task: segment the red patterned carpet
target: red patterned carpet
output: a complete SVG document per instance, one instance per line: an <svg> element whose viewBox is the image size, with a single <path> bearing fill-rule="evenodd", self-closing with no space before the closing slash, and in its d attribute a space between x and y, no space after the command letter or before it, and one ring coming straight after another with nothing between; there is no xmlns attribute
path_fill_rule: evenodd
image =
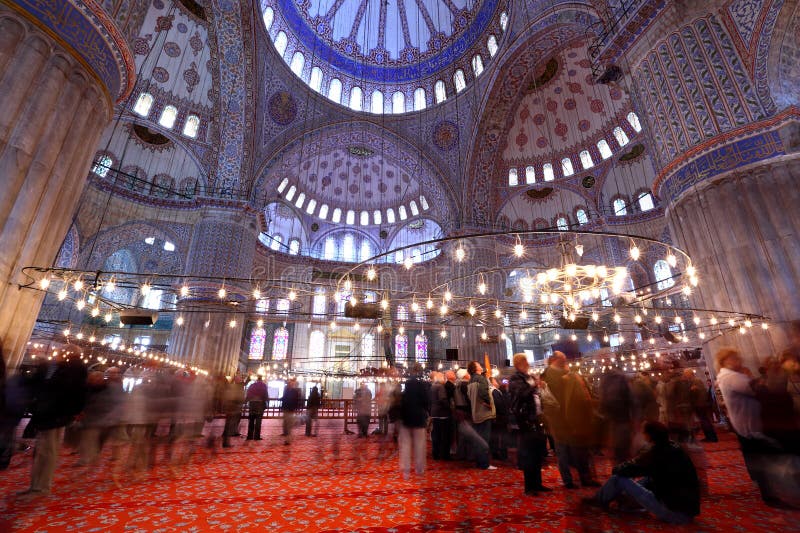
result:
<svg viewBox="0 0 800 533"><path fill-rule="evenodd" d="M124 475L118 488L108 471L75 466L76 457L65 451L59 466L53 495L25 501L14 494L27 488L31 462L30 452L15 455L10 468L1 473L0 531L73 532L306 531L406 532L411 531L668 531L754 531L777 532L800 531L800 513L776 511L763 505L746 473L736 442L729 437L706 447L710 493L703 501L702 514L693 526L678 527L663 525L642 514L605 514L579 508L578 501L590 491L567 491L561 488L557 470L551 458L545 472L545 484L558 489L546 496L530 497L522 495L522 474L510 465L498 463L498 471L478 471L463 464L428 461L427 474L404 482L398 474L397 457L374 436L367 440L340 435L341 425L332 423L316 438L297 436L292 446L284 446L276 421L264 423L265 440L254 443L235 438L234 447L222 451L213 459L206 450L195 452L189 465L176 470L161 464L138 480ZM610 470L608 462L600 459L597 472L601 478Z"/></svg>

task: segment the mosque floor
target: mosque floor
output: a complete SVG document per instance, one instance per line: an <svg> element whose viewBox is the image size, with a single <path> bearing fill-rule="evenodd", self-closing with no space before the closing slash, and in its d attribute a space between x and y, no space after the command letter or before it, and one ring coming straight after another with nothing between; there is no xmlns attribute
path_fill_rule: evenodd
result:
<svg viewBox="0 0 800 533"><path fill-rule="evenodd" d="M342 435L340 423L321 426L320 437L308 438L299 427L292 445L284 445L278 421L265 421L262 442L233 438L233 448L220 449L215 456L201 447L183 457L181 448L174 451L173 460L188 457L188 464L177 465L160 461L153 469L135 476L128 471L113 476L106 453L99 468L76 466L77 456L63 449L52 494L31 499L16 494L29 486L31 452L17 453L8 469L0 474L0 531L35 532L131 532L246 531L295 532L538 531L602 532L619 531L800 531L800 512L779 511L765 506L748 477L736 441L727 434L716 444L704 444L709 492L702 501L702 513L691 526L678 527L662 524L644 514L604 513L580 507L580 499L591 494L590 490L568 491L562 488L554 458L549 458L544 472L545 484L556 490L533 498L522 493L522 474L509 463L494 462L498 470L478 471L464 463L427 461L428 472L405 481L399 474L395 445L382 443L378 435L361 440L354 435ZM608 476L610 461L598 458L596 469L601 480Z"/></svg>

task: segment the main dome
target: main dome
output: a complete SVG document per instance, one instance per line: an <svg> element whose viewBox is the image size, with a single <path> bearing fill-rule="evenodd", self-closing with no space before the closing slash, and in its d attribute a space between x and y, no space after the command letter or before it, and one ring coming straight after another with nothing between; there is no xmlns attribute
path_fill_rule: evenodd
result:
<svg viewBox="0 0 800 533"><path fill-rule="evenodd" d="M314 89L355 110L396 113L421 109L442 101L465 88L470 81L481 74L485 64L496 54L508 21L506 0L262 0L264 24L277 50L295 73ZM398 92L404 95L402 106L392 100ZM377 103L372 99L376 90L382 92ZM351 94L355 87L358 103ZM422 97L418 89L425 91Z"/></svg>

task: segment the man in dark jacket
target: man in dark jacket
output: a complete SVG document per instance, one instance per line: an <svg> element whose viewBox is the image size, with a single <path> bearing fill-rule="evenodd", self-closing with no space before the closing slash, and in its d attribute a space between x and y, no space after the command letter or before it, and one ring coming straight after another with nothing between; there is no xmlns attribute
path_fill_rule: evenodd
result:
<svg viewBox="0 0 800 533"><path fill-rule="evenodd" d="M302 401L302 396L296 379L290 378L287 383L282 400L283 422L283 428L284 444L287 445L291 444L292 431L295 421L296 412L300 409Z"/></svg>
<svg viewBox="0 0 800 533"><path fill-rule="evenodd" d="M263 415L268 399L268 389L261 376L259 375L256 382L252 383L247 390L245 398L248 403L248 411L249 411L247 440L261 440L261 428Z"/></svg>
<svg viewBox="0 0 800 533"><path fill-rule="evenodd" d="M321 404L321 396L318 388L315 384L312 388L307 399L307 414L305 432L305 436L317 436L318 426L318 411Z"/></svg>
<svg viewBox="0 0 800 533"><path fill-rule="evenodd" d="M679 445L669 440L669 429L659 422L645 422L644 427L644 434L650 445L632 460L618 465L612 470L612 475L594 497L584 500L585 504L607 509L612 502L623 494L626 494L662 521L674 524L687 524L700 513L700 487L695 468L689 457ZM642 478L637 482L631 478Z"/></svg>
<svg viewBox="0 0 800 533"><path fill-rule="evenodd" d="M544 457L546 453L545 431L542 422L542 404L539 390L533 377L529 375L529 363L524 353L519 353L514 355L513 363L516 371L509 379L509 410L516 420L518 428L518 468L523 471L525 494L532 495L542 492L548 492L553 489L543 486L541 470Z"/></svg>
<svg viewBox="0 0 800 533"><path fill-rule="evenodd" d="M411 370L411 377L406 381L401 400L399 432L398 439L400 468L404 478L408 479L410 475L411 457L413 447L415 470L418 475L424 475L426 454L426 429L428 416L430 409L430 394L426 385L420 378L423 369L419 363L415 363Z"/></svg>
<svg viewBox="0 0 800 533"><path fill-rule="evenodd" d="M432 456L434 460L450 460L451 428L451 415L450 402L445 384L445 380L444 375L440 372L431 372L431 379L432 383L431 390L431 409L432 429L431 433L432 445Z"/></svg>
<svg viewBox="0 0 800 533"><path fill-rule="evenodd" d="M492 379L492 385L490 389L495 407L496 414L491 423L490 446L491 454L494 459L505 461L508 457L508 434L509 414L507 388L505 385L498 384L497 380Z"/></svg>
<svg viewBox="0 0 800 533"><path fill-rule="evenodd" d="M83 362L76 357L58 364L50 378L44 380L34 393L31 423L37 432L35 453L31 477L31 486L26 493L30 495L48 494L51 489L64 427L70 424L83 409L86 400L87 372Z"/></svg>

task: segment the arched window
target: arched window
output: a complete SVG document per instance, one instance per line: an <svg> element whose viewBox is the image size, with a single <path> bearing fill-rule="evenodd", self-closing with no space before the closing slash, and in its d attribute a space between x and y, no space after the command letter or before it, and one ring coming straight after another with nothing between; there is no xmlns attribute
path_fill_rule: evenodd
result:
<svg viewBox="0 0 800 533"><path fill-rule="evenodd" d="M610 147L605 139L601 139L597 144L598 151L603 159L607 159L611 157L612 153Z"/></svg>
<svg viewBox="0 0 800 533"><path fill-rule="evenodd" d="M434 88L435 98L437 104L442 102L446 100L447 95L446 94L446 89L444 81L438 80L435 84Z"/></svg>
<svg viewBox="0 0 800 533"><path fill-rule="evenodd" d="M506 12L502 12L500 18L500 24L503 31L507 29L508 22L509 20L508 16Z"/></svg>
<svg viewBox="0 0 800 533"><path fill-rule="evenodd" d="M334 238L330 236L325 239L323 257L327 260L331 260L335 259L336 255L336 244Z"/></svg>
<svg viewBox="0 0 800 533"><path fill-rule="evenodd" d="M173 128L177 118L177 109L171 105L167 105L163 110L160 117L159 122L160 125L168 129Z"/></svg>
<svg viewBox="0 0 800 533"><path fill-rule="evenodd" d="M401 221L406 220L407 216L406 207L402 205L398 207L398 214Z"/></svg>
<svg viewBox="0 0 800 533"><path fill-rule="evenodd" d="M147 117L154 101L154 97L150 93L144 92L139 95L139 96L133 109L134 112L143 117Z"/></svg>
<svg viewBox="0 0 800 533"><path fill-rule="evenodd" d="M161 307L161 302L164 290L150 289L144 297L140 305L144 308L147 309L159 310Z"/></svg>
<svg viewBox="0 0 800 533"><path fill-rule="evenodd" d="M557 229L560 231L567 231L569 228L568 222L566 218L564 217L559 217L556 222Z"/></svg>
<svg viewBox="0 0 800 533"><path fill-rule="evenodd" d="M326 204L322 204L320 207L319 211L317 216L322 219L325 220L327 217L329 209L329 206Z"/></svg>
<svg viewBox="0 0 800 533"><path fill-rule="evenodd" d="M352 234L345 234L342 245L342 259L345 261L352 262L355 258L355 253L354 238Z"/></svg>
<svg viewBox="0 0 800 533"><path fill-rule="evenodd" d="M670 266L665 260L657 260L654 265L654 273L658 290L664 290L674 286L675 282L673 278Z"/></svg>
<svg viewBox="0 0 800 533"><path fill-rule="evenodd" d="M290 310L291 304L289 299L284 298L282 299L278 299L276 305L276 311L280 313L286 313Z"/></svg>
<svg viewBox="0 0 800 533"><path fill-rule="evenodd" d="M397 250L395 253L395 262L398 264L402 264L404 261L404 252L401 250Z"/></svg>
<svg viewBox="0 0 800 533"><path fill-rule="evenodd" d="M303 54L298 51L293 54L292 59L290 65L290 70L298 76L302 76L303 69L305 64L305 58Z"/></svg>
<svg viewBox="0 0 800 533"><path fill-rule="evenodd" d="M642 130L642 127L638 117L635 112L631 112L627 114L627 119L632 128L638 133Z"/></svg>
<svg viewBox="0 0 800 533"><path fill-rule="evenodd" d="M306 194L301 192L298 196L296 201L295 202L296 208L301 209L304 203L306 196L304 195Z"/></svg>
<svg viewBox="0 0 800 533"><path fill-rule="evenodd" d="M629 140L627 135L621 127L614 127L613 134L616 140L620 147L623 147L628 144Z"/></svg>
<svg viewBox="0 0 800 533"><path fill-rule="evenodd" d="M309 337L308 350L309 358L318 360L324 357L325 341L325 334L321 331L315 330L310 333Z"/></svg>
<svg viewBox="0 0 800 533"><path fill-rule="evenodd" d="M265 27L268 32L273 24L274 18L274 11L272 7L267 6L263 14L263 22Z"/></svg>
<svg viewBox="0 0 800 533"><path fill-rule="evenodd" d="M654 203L652 195L650 192L642 192L638 197L639 208L643 212L648 211L654 209Z"/></svg>
<svg viewBox="0 0 800 533"><path fill-rule="evenodd" d="M257 327L252 330L250 340L250 344L248 358L250 360L263 360L266 336L266 330L262 327Z"/></svg>
<svg viewBox="0 0 800 533"><path fill-rule="evenodd" d="M292 185L287 192L285 198L288 201L292 201L297 190L296 186Z"/></svg>
<svg viewBox="0 0 800 533"><path fill-rule="evenodd" d="M509 186L517 186L518 184L518 170L515 168L510 168L508 174L508 180Z"/></svg>
<svg viewBox="0 0 800 533"><path fill-rule="evenodd" d="M348 210L346 213L345 223L349 225L354 225L355 223L355 211L353 210Z"/></svg>
<svg viewBox="0 0 800 533"><path fill-rule="evenodd" d="M391 224L395 223L396 219L395 218L395 213L393 208L388 208L386 213L387 219L387 223Z"/></svg>
<svg viewBox="0 0 800 533"><path fill-rule="evenodd" d="M412 262L415 263L420 263L422 260L422 253L420 249L419 248L415 248L411 250L411 254Z"/></svg>
<svg viewBox="0 0 800 533"><path fill-rule="evenodd" d="M590 152L587 150L582 150L579 155L583 169L589 169L594 166L594 163L591 156Z"/></svg>
<svg viewBox="0 0 800 533"><path fill-rule="evenodd" d="M490 35L487 41L487 46L489 53L491 57L494 57L496 53L498 50L498 45L496 37L494 35Z"/></svg>
<svg viewBox="0 0 800 533"><path fill-rule="evenodd" d="M616 216L623 216L627 214L627 206L625 201L621 198L616 198L613 202L613 211Z"/></svg>
<svg viewBox="0 0 800 533"><path fill-rule="evenodd" d="M292 255L298 255L300 250L300 243L299 239L294 238L289 241L289 254Z"/></svg>
<svg viewBox="0 0 800 533"><path fill-rule="evenodd" d="M309 86L316 92L320 92L322 83L323 75L322 70L318 67L313 67L311 71L309 82Z"/></svg>
<svg viewBox="0 0 800 533"><path fill-rule="evenodd" d="M544 181L553 181L554 179L554 173L553 168L551 163L546 163L543 165L543 169Z"/></svg>
<svg viewBox="0 0 800 533"><path fill-rule="evenodd" d="M313 314L318 316L326 314L326 293L324 287L316 287L312 302L312 310Z"/></svg>
<svg viewBox="0 0 800 533"><path fill-rule="evenodd" d="M275 332L273 340L272 360L285 360L288 353L289 333L287 328L280 326Z"/></svg>
<svg viewBox="0 0 800 533"><path fill-rule="evenodd" d="M412 200L409 205L411 213L412 216L416 216L419 215L419 210L416 201Z"/></svg>
<svg viewBox="0 0 800 533"><path fill-rule="evenodd" d="M407 360L408 356L408 336L405 334L401 335L399 334L395 336L395 361L403 361Z"/></svg>
<svg viewBox="0 0 800 533"><path fill-rule="evenodd" d="M334 208L332 215L331 221L336 224L340 223L341 219L341 209L339 208Z"/></svg>
<svg viewBox="0 0 800 533"><path fill-rule="evenodd" d="M270 243L270 248L275 251L279 250L280 247L282 243L282 236L280 235L273 235L271 240Z"/></svg>
<svg viewBox="0 0 800 533"><path fill-rule="evenodd" d="M472 59L471 63L474 75L477 77L483 72L484 68L482 58L480 54L476 54Z"/></svg>
<svg viewBox="0 0 800 533"><path fill-rule="evenodd" d="M525 170L526 182L526 184L531 184L535 183L535 168L532 166L527 166Z"/></svg>
<svg viewBox="0 0 800 533"><path fill-rule="evenodd" d="M328 89L328 98L333 101L337 103L341 103L342 84L340 80L335 78L330 81Z"/></svg>
<svg viewBox="0 0 800 533"><path fill-rule="evenodd" d="M571 159L569 158L563 158L561 162L563 176L567 177L573 175L574 171Z"/></svg>
<svg viewBox="0 0 800 533"><path fill-rule="evenodd" d="M370 241L366 239L361 241L359 256L359 261L365 261L371 257L372 257L372 250Z"/></svg>
<svg viewBox="0 0 800 533"><path fill-rule="evenodd" d="M405 96L403 92L398 91L393 94L392 99L392 112L396 114L405 113Z"/></svg>
<svg viewBox="0 0 800 533"><path fill-rule="evenodd" d="M354 86L351 90L350 95L350 99L349 106L352 110L357 111L362 111L363 107L363 93L362 89L358 86Z"/></svg>
<svg viewBox="0 0 800 533"><path fill-rule="evenodd" d="M378 225L382 223L382 212L379 210L375 210L373 213L373 220L374 224Z"/></svg>
<svg viewBox="0 0 800 533"><path fill-rule="evenodd" d="M365 226L369 225L369 215L368 211L361 211L360 214L360 225Z"/></svg>
<svg viewBox="0 0 800 533"><path fill-rule="evenodd" d="M458 93L465 89L466 83L465 76L463 70L459 69L455 71L453 76L453 80L456 91Z"/></svg>
<svg viewBox="0 0 800 533"><path fill-rule="evenodd" d="M427 210L429 209L429 205L426 198L425 199L424 195L421 195L420 198L420 204L423 210Z"/></svg>
<svg viewBox="0 0 800 533"><path fill-rule="evenodd" d="M187 119L184 126L183 131L183 135L193 138L197 136L200 124L200 119L195 115L190 115Z"/></svg>
<svg viewBox="0 0 800 533"><path fill-rule="evenodd" d="M403 304L397 306L397 320L400 321L408 321L409 317L408 310L408 308Z"/></svg>
<svg viewBox="0 0 800 533"><path fill-rule="evenodd" d="M92 167L92 172L96 174L101 177L106 177L113 164L112 158L107 155L102 155Z"/></svg>
<svg viewBox="0 0 800 533"><path fill-rule="evenodd" d="M422 110L426 108L426 93L424 88L417 88L414 93L414 110L417 111Z"/></svg>
<svg viewBox="0 0 800 533"><path fill-rule="evenodd" d="M306 208L306 212L309 214L313 214L316 207L317 201L314 199L310 199L308 203Z"/></svg>
<svg viewBox="0 0 800 533"><path fill-rule="evenodd" d="M287 186L289 182L288 178L284 178L280 183L278 187L277 186L277 190L278 194L283 192Z"/></svg>
<svg viewBox="0 0 800 533"><path fill-rule="evenodd" d="M586 210L580 208L576 210L576 218L579 224L580 225L584 225L588 223L588 216Z"/></svg>
<svg viewBox="0 0 800 533"><path fill-rule="evenodd" d="M428 355L428 341L427 337L423 332L415 336L415 358L416 362L421 363L427 363Z"/></svg>
<svg viewBox="0 0 800 533"><path fill-rule="evenodd" d="M288 40L287 36L284 31L279 31L274 41L274 45L278 54L282 57L286 50L288 44Z"/></svg>
<svg viewBox="0 0 800 533"><path fill-rule="evenodd" d="M261 298L263 299L258 299L256 302L256 312L260 314L266 314L269 310L269 299L267 299Z"/></svg>
<svg viewBox="0 0 800 533"><path fill-rule="evenodd" d="M384 94L380 91L377 90L372 93L371 100L371 112L374 114L382 114L384 111Z"/></svg>

